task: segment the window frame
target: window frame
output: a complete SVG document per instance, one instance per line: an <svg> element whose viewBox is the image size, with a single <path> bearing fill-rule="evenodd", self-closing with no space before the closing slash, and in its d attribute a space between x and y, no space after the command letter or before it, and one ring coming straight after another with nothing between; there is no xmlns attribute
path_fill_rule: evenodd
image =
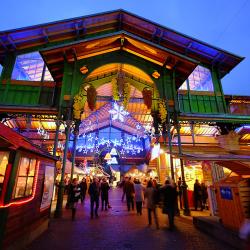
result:
<svg viewBox="0 0 250 250"><path fill-rule="evenodd" d="M2 200L3 202L4 195L3 197L4 193L3 191L4 191L6 187L6 183L7 183L9 178L7 177L9 177L8 174L9 161L10 155L11 152L8 150L1 150L0 153L6 153L8 154L7 158L8 156L8 163L6 165L5 172L3 176L2 189L1 191L0 189L0 204Z"/></svg>
<svg viewBox="0 0 250 250"><path fill-rule="evenodd" d="M15 183L14 187L12 191L12 198L10 199L14 200L25 199L30 197L33 195L34 189L35 180L37 173L38 169L37 171L38 162L39 162L38 158L30 155L23 154L19 156L18 163L18 167L15 178ZM18 181L19 178L26 178L25 183L23 194L22 196L17 197L16 193L17 189ZM26 175L19 175L20 173L20 168L22 163L22 159L26 159L25 158L29 160L28 170ZM31 190L32 190L30 194L26 195L28 184L29 177L33 179L32 184ZM34 160L35 161L34 166L34 171L33 175L30 175L30 169L32 160Z"/></svg>

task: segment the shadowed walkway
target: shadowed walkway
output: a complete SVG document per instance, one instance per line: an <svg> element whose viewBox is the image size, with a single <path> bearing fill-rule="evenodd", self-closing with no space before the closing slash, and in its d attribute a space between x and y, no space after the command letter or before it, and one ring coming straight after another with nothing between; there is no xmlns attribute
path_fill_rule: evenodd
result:
<svg viewBox="0 0 250 250"><path fill-rule="evenodd" d="M110 201L112 208L107 211L99 211L99 218L90 219L89 200L87 196L85 204L79 204L75 221L71 222L71 210L64 210L63 219L52 219L50 225L49 230L31 244L26 250L57 250L82 249L86 250L103 249L117 250L136 249L150 250L169 249L173 250L184 249L220 250L233 249L217 241L195 229L191 222L180 218L176 218L176 230L172 232L167 231L167 218L158 211L160 225L160 229L156 230L154 223L151 228L147 227L147 211L143 208L143 216L137 216L135 211L127 212L126 207L126 203L121 203L121 192L118 188L110 191Z"/></svg>

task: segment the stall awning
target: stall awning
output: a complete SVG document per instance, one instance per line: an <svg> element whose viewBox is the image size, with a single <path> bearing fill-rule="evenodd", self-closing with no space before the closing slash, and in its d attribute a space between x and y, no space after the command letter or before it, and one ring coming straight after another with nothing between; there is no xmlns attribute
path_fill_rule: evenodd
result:
<svg viewBox="0 0 250 250"><path fill-rule="evenodd" d="M250 175L250 164L245 163L236 161L218 161L215 163L221 166L229 169L239 175Z"/></svg>
<svg viewBox="0 0 250 250"><path fill-rule="evenodd" d="M186 153L179 155L181 154L175 155L179 158L181 158L187 160L199 161L203 160L214 161L239 161L250 162L250 156L244 155L225 154L184 154Z"/></svg>

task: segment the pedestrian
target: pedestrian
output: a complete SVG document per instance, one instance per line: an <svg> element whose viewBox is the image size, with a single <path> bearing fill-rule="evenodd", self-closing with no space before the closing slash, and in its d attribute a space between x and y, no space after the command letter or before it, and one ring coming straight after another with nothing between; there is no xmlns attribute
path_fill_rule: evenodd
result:
<svg viewBox="0 0 250 250"><path fill-rule="evenodd" d="M110 188L109 184L108 183L106 178L104 177L101 184L101 195L102 209L101 209L103 212L105 206L105 210L106 212L109 204L108 196L108 192Z"/></svg>
<svg viewBox="0 0 250 250"><path fill-rule="evenodd" d="M121 183L121 186L123 190L122 199L121 199L123 203L124 199L125 195L126 195L125 190L125 186L128 181L128 177L126 177L128 176L124 177Z"/></svg>
<svg viewBox="0 0 250 250"><path fill-rule="evenodd" d="M179 199L180 209L183 209L182 200L182 196L183 192L182 187L182 181L180 176L177 183L178 193Z"/></svg>
<svg viewBox="0 0 250 250"><path fill-rule="evenodd" d="M147 189L146 187L144 195L146 202L146 204L148 212L148 226L151 226L152 224L152 216L151 214L153 211L155 223L156 224L156 228L159 229L159 224L157 215L155 199L155 189L153 187L152 181L148 181L147 185Z"/></svg>
<svg viewBox="0 0 250 250"><path fill-rule="evenodd" d="M164 214L168 214L169 225L169 229L171 232L174 228L174 221L175 211L177 199L177 192L175 187L171 184L169 180L166 180L165 183L164 187L162 187L161 191L163 199L163 212Z"/></svg>
<svg viewBox="0 0 250 250"><path fill-rule="evenodd" d="M94 213L95 211L95 217L98 218L98 214L99 202L100 189L98 180L99 179L94 177L92 183L90 184L88 192L90 196L91 215L91 219L93 219ZM94 208L95 205L95 210Z"/></svg>
<svg viewBox="0 0 250 250"><path fill-rule="evenodd" d="M207 204L207 200L208 196L207 187L203 181L201 184L201 210L205 209Z"/></svg>
<svg viewBox="0 0 250 250"><path fill-rule="evenodd" d="M195 211L197 211L197 208L200 207L202 211L201 197L202 193L201 188L201 186L197 178L194 185L194 191L193 196L194 194L194 199Z"/></svg>
<svg viewBox="0 0 250 250"><path fill-rule="evenodd" d="M76 211L78 202L80 198L81 194L81 189L79 185L78 186L78 182L77 178L74 178L68 189L69 204L69 208L71 208L72 212L72 221L75 220Z"/></svg>
<svg viewBox="0 0 250 250"><path fill-rule="evenodd" d="M86 178L83 177L81 183L80 182L81 194L81 203L83 203L85 199L87 189L87 185Z"/></svg>
<svg viewBox="0 0 250 250"><path fill-rule="evenodd" d="M124 191L126 196L127 206L128 211L130 211L130 206L132 206L132 210L134 210L134 193L135 195L134 182L133 184L132 180L130 176L127 182L125 182L124 187Z"/></svg>
<svg viewBox="0 0 250 250"><path fill-rule="evenodd" d="M137 215L142 215L142 205L144 198L143 191L144 189L139 180L140 179L136 179L134 182L135 196L136 207Z"/></svg>

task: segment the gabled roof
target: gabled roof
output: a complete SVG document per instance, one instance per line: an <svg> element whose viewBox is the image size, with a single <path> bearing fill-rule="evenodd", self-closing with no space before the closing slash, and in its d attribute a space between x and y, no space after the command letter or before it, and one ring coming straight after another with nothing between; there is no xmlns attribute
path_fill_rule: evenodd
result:
<svg viewBox="0 0 250 250"><path fill-rule="evenodd" d="M125 117L124 122L122 122L118 120L113 120L111 119L111 115L109 112L112 108L112 102L108 102L108 103L104 105L95 112L90 114L86 119L82 120L82 122L79 128L80 135L81 134L88 133L105 127L112 126L119 129L127 132L134 135L144 136L145 134L144 133L145 129L142 124L141 124L134 118L129 114Z"/></svg>
<svg viewBox="0 0 250 250"><path fill-rule="evenodd" d="M17 149L21 149L38 154L44 157L54 159L52 160L57 160L57 158L51 155L46 151L42 149L35 145L26 138L23 136L14 131L8 127L1 123L0 124L0 139L3 139L5 142L3 146L6 147L17 150ZM1 149L1 145L0 143L0 147Z"/></svg>
<svg viewBox="0 0 250 250"><path fill-rule="evenodd" d="M148 56L157 63L166 67L171 67L180 68L180 74L187 75L191 73L197 63L202 63L208 66L214 66L218 68L221 77L231 71L237 64L241 62L244 58L233 54L178 32L123 10L116 10L114 11L79 17L55 22L32 26L24 28L0 32L0 63L2 63L6 54L10 51L17 51L34 48L38 46L41 48L48 48L52 45L66 43L78 40L69 49L74 49L76 45L82 42L86 45L90 40L95 38L100 39L103 34L108 35L108 38L113 40L112 46L105 46L111 49L117 44L117 35L125 35L127 40L130 40L128 50L138 54L142 53L142 56ZM143 42L144 47L138 49ZM60 76L55 78L60 81ZM159 55L163 53L162 59Z"/></svg>

